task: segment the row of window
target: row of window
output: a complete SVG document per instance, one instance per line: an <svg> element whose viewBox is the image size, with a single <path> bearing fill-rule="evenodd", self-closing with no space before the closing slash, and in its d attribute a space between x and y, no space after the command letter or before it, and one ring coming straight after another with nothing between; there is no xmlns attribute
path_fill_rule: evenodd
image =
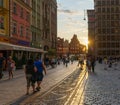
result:
<svg viewBox="0 0 120 105"><path fill-rule="evenodd" d="M100 0L96 2L95 3L96 7L98 5L119 5L120 3L120 1L118 0Z"/></svg>
<svg viewBox="0 0 120 105"><path fill-rule="evenodd" d="M120 55L120 51L118 50L109 50L105 51L107 50L100 51L102 50L98 50L97 54L98 52L98 55L107 56L107 55L111 56L109 55L113 56Z"/></svg>
<svg viewBox="0 0 120 105"><path fill-rule="evenodd" d="M14 1L13 6L13 14L18 15L22 18L29 22L30 22L30 13L26 11L21 7L19 7ZM26 16L25 14L26 12ZM18 11L19 10L21 11Z"/></svg>
<svg viewBox="0 0 120 105"><path fill-rule="evenodd" d="M120 11L120 7L101 7L103 8L99 7L95 9L95 12L104 13L119 13Z"/></svg>
<svg viewBox="0 0 120 105"><path fill-rule="evenodd" d="M113 36L99 36L97 37L99 41L110 41L108 40L114 41L118 41L119 43L120 39L120 36L116 36L112 35Z"/></svg>
<svg viewBox="0 0 120 105"><path fill-rule="evenodd" d="M15 22L13 22L12 30L12 34L15 35L20 35L21 37L25 37L29 39L30 37L30 31L29 27L27 28L26 28L22 25L21 24L18 30L17 23ZM25 35L23 34L26 33Z"/></svg>
<svg viewBox="0 0 120 105"><path fill-rule="evenodd" d="M110 28L112 29L108 28L105 28L101 29L103 28L98 28L97 33L100 34L120 34L120 29L118 28L119 29L115 28Z"/></svg>
<svg viewBox="0 0 120 105"><path fill-rule="evenodd" d="M96 47L101 48L119 48L120 47L120 43L119 42L117 43L98 43L98 46Z"/></svg>
<svg viewBox="0 0 120 105"><path fill-rule="evenodd" d="M110 28L116 27L120 27L120 21L113 21L115 20L109 21L103 21L105 20L102 21L100 20L96 22L96 27L104 27L108 28L112 27Z"/></svg>
<svg viewBox="0 0 120 105"><path fill-rule="evenodd" d="M101 20L119 20L120 18L120 14L116 14L112 13L113 14L102 14L98 15L100 14L96 15L96 19Z"/></svg>

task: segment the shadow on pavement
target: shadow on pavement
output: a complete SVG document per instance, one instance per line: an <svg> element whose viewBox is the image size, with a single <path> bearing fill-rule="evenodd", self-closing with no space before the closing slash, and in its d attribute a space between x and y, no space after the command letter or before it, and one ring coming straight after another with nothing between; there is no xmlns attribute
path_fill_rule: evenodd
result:
<svg viewBox="0 0 120 105"><path fill-rule="evenodd" d="M34 95L35 93L34 94L32 93L29 95L24 95L19 98L15 101L10 102L9 105L20 105L20 103L21 103L29 97Z"/></svg>

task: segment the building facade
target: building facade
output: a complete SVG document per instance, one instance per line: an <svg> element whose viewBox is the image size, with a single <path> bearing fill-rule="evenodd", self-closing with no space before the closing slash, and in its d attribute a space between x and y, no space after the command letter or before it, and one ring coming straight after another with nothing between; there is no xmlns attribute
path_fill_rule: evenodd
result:
<svg viewBox="0 0 120 105"><path fill-rule="evenodd" d="M0 0L0 42L10 43L9 42L9 4L8 0Z"/></svg>
<svg viewBox="0 0 120 105"><path fill-rule="evenodd" d="M88 20L88 42L89 40L88 47L88 54L94 56L95 56L95 11L93 10L87 10Z"/></svg>
<svg viewBox="0 0 120 105"><path fill-rule="evenodd" d="M31 24L32 38L31 46L34 47L38 48L42 48L42 42L41 44L42 39L41 41L42 31L42 1L44 0L32 0L32 9Z"/></svg>
<svg viewBox="0 0 120 105"><path fill-rule="evenodd" d="M31 4L30 0L10 0L10 39L11 39L10 41L12 44L24 46L30 46L31 38L31 29L30 31L31 25L31 15L30 17L31 11Z"/></svg>
<svg viewBox="0 0 120 105"><path fill-rule="evenodd" d="M116 57L120 56L120 20L119 22L120 18L120 0L94 0L95 14L95 31L96 47L96 56L107 57L105 56L110 57Z"/></svg>
<svg viewBox="0 0 120 105"><path fill-rule="evenodd" d="M70 42L69 47L69 54L77 55L80 54L82 49L81 48L80 43L77 37L77 35L73 35L73 37Z"/></svg>
<svg viewBox="0 0 120 105"><path fill-rule="evenodd" d="M61 57L66 56L69 54L69 41L68 40L64 40L64 38L62 38L58 37L57 40L57 50L56 48L57 52L57 56Z"/></svg>
<svg viewBox="0 0 120 105"><path fill-rule="evenodd" d="M44 52L43 50L38 48L32 47L31 46L32 39L31 28L31 19L32 9L31 0L0 0L0 16L1 20L0 27L1 27L0 32L0 53L1 51L6 59L7 59L9 55L12 56L16 63L17 68L21 68L26 62L27 59L29 58L33 58L33 59L37 56L41 57L41 59ZM39 16L40 15L37 15L37 19ZM37 40L38 42L40 41L38 40ZM39 4L41 3L36 3ZM36 19L35 20L38 22ZM38 39L40 39L39 37ZM37 0L38 1L40 0Z"/></svg>
<svg viewBox="0 0 120 105"><path fill-rule="evenodd" d="M55 49L56 49L57 35L57 4L56 0L43 0L42 3L42 45L45 51L49 50L50 48Z"/></svg>

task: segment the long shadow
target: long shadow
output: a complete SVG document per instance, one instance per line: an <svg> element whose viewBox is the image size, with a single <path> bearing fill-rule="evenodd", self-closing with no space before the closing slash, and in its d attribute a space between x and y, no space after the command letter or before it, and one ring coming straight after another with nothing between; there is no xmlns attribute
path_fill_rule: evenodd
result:
<svg viewBox="0 0 120 105"><path fill-rule="evenodd" d="M30 95L24 95L17 99L17 100L9 102L9 105L19 105L23 102L28 98L34 95L32 92ZM8 104L7 103L7 105L8 105Z"/></svg>

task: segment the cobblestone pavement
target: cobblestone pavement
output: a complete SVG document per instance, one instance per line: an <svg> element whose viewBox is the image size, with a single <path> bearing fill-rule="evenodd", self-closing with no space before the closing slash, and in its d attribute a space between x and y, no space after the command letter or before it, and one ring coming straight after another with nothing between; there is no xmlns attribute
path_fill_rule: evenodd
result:
<svg viewBox="0 0 120 105"><path fill-rule="evenodd" d="M111 68L107 68L107 70L104 69L104 64L97 64L97 65L95 72L96 73L89 73L86 86L81 98L80 105L120 105L120 64L116 66L116 65Z"/></svg>
<svg viewBox="0 0 120 105"><path fill-rule="evenodd" d="M40 92L34 95L32 93L32 88L31 90L31 94L28 96L25 95L26 91L26 81L24 73L24 71L22 70L15 71L14 75L15 75L13 79L9 80L8 79L8 73L6 72L4 72L4 77L1 81L0 79L0 105L17 105L23 101L29 99L29 97L33 97L38 95L41 94L49 89L55 85L69 75L76 70L77 65L77 61L76 63L75 61L73 65L69 64L69 66L67 68L63 65L62 64L53 69L49 69L47 72L47 74L44 78L42 85L42 88Z"/></svg>
<svg viewBox="0 0 120 105"><path fill-rule="evenodd" d="M39 96L35 99L28 102L27 105L120 105L120 68L120 64L116 66L116 65L111 68L107 68L107 70L104 69L105 65L103 64L98 64L97 62L95 69L95 73L89 72L85 73L84 70L80 71L78 70L73 73L73 75L72 75L59 84L58 86L54 88L44 95ZM84 75L86 76L83 76ZM85 78L82 78L83 77Z"/></svg>
<svg viewBox="0 0 120 105"><path fill-rule="evenodd" d="M79 95L80 96L80 92L81 92L79 88L83 85L83 81L86 80L86 67L84 64L84 69L82 70L79 68L76 69L76 71L74 71L71 75L66 78L53 88L44 94L41 94L36 97L32 98L31 98L25 103L20 104L22 105L26 104L24 105L71 105L69 104L74 105L74 103L77 103L75 102L80 100L76 100L81 98L78 97L79 98L75 98L78 96L75 95ZM79 94L76 94L77 93Z"/></svg>

